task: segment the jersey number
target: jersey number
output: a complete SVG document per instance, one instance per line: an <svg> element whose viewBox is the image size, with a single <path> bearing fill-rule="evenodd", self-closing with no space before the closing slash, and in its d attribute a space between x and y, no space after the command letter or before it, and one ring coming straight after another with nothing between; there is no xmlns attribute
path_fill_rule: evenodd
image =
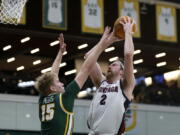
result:
<svg viewBox="0 0 180 135"><path fill-rule="evenodd" d="M89 11L89 15L97 16L97 10L95 9L91 9L90 7Z"/></svg>
<svg viewBox="0 0 180 135"><path fill-rule="evenodd" d="M105 105L107 103L105 101L107 97L105 94L101 96L100 106L101 105Z"/></svg>
<svg viewBox="0 0 180 135"><path fill-rule="evenodd" d="M44 105L41 106L42 114L42 122L47 121L49 121L53 119L54 115L54 110L55 104L53 103Z"/></svg>

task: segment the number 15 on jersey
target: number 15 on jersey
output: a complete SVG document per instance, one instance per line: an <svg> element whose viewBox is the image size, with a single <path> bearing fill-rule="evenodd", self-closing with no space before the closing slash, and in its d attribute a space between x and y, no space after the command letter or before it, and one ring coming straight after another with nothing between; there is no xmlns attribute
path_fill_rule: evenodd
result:
<svg viewBox="0 0 180 135"><path fill-rule="evenodd" d="M42 117L41 121L44 122L45 121L49 121L53 119L54 115L54 110L55 104L53 103L49 104L45 104L41 106L41 111L42 111L41 115L42 113Z"/></svg>

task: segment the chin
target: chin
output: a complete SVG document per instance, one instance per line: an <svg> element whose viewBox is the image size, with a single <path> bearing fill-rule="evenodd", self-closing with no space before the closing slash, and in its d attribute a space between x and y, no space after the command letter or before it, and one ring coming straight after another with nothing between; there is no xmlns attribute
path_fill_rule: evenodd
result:
<svg viewBox="0 0 180 135"><path fill-rule="evenodd" d="M64 90L62 91L61 92L61 93L65 93L65 90Z"/></svg>
<svg viewBox="0 0 180 135"><path fill-rule="evenodd" d="M107 77L109 77L113 75L111 74L113 73L109 72L107 73Z"/></svg>
<svg viewBox="0 0 180 135"><path fill-rule="evenodd" d="M60 93L64 93L65 91L64 87L60 89Z"/></svg>

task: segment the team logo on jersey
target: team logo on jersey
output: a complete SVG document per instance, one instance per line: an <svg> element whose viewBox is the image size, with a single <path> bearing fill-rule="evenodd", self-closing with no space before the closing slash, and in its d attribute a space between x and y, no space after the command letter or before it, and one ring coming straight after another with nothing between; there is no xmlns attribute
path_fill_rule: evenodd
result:
<svg viewBox="0 0 180 135"><path fill-rule="evenodd" d="M49 96L45 98L44 97L43 104L47 104L53 102L54 102L54 96L52 95L53 96Z"/></svg>
<svg viewBox="0 0 180 135"><path fill-rule="evenodd" d="M118 86L114 86L116 87L108 87L110 88L104 87L100 87L98 92L103 93L116 92L118 92Z"/></svg>

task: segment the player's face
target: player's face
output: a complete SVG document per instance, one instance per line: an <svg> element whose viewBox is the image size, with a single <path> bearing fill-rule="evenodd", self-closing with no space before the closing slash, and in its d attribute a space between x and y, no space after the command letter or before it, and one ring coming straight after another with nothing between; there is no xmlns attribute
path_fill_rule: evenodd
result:
<svg viewBox="0 0 180 135"><path fill-rule="evenodd" d="M64 85L62 82L60 82L58 77L55 77L53 83L52 88L54 92L60 93L64 93L65 92Z"/></svg>
<svg viewBox="0 0 180 135"><path fill-rule="evenodd" d="M112 63L108 66L107 74L108 76L112 76L121 75L123 72L122 67L121 69L120 61L116 61Z"/></svg>

